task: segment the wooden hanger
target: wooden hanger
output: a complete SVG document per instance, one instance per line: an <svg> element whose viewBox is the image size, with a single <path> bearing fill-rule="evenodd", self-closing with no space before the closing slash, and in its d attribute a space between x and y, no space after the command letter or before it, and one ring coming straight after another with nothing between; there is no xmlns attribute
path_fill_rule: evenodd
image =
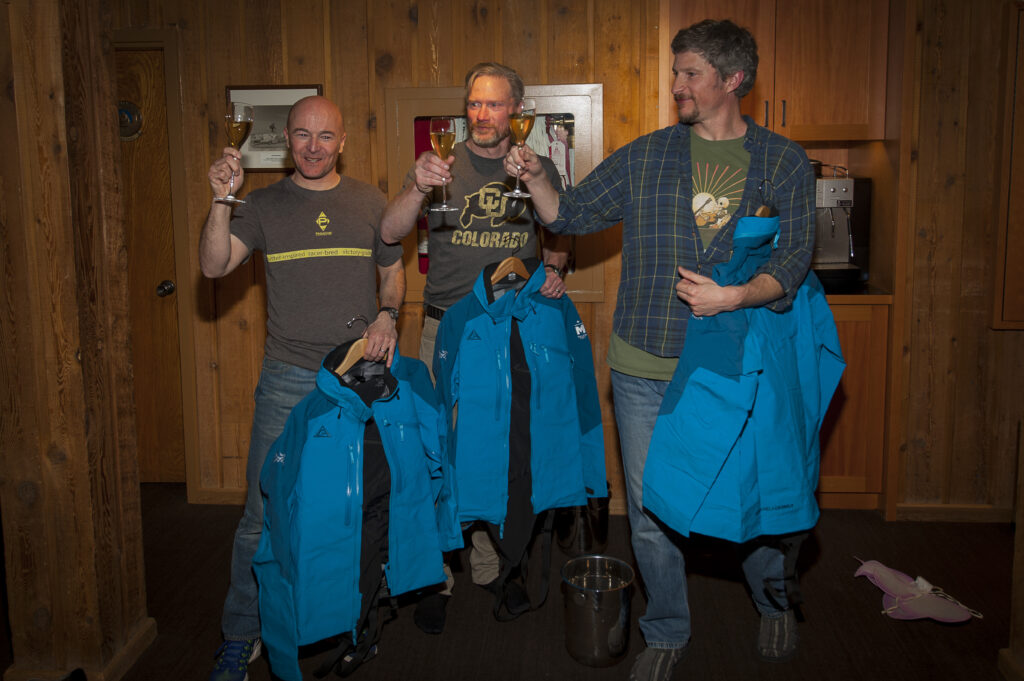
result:
<svg viewBox="0 0 1024 681"><path fill-rule="evenodd" d="M361 338L354 341L347 352L343 360L335 370L335 373L339 376L343 375L355 364L362 358L368 341L366 338Z"/></svg>
<svg viewBox="0 0 1024 681"><path fill-rule="evenodd" d="M767 205L761 205L757 210L754 215L757 217L771 217L771 208Z"/></svg>
<svg viewBox="0 0 1024 681"><path fill-rule="evenodd" d="M530 276L524 264L519 258L513 257L509 257L502 261L495 270L490 279L492 285L497 283L511 273L514 273L527 280Z"/></svg>

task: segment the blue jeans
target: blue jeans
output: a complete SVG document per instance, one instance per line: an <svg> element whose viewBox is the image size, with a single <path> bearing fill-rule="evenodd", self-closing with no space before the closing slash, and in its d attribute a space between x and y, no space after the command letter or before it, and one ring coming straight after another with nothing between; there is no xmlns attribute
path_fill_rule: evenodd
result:
<svg viewBox="0 0 1024 681"><path fill-rule="evenodd" d="M242 640L261 636L258 604L258 587L251 563L259 543L263 525L263 502L259 483L260 475L267 452L280 434L293 407L315 387L316 372L264 357L259 381L254 394L255 404L246 472L247 492L245 507L234 537L231 570L231 581L224 605L222 620L222 630L226 640Z"/></svg>
<svg viewBox="0 0 1024 681"><path fill-rule="evenodd" d="M645 586L647 609L638 622L648 647L670 649L685 647L689 640L691 629L684 556L679 541L680 537L644 511L642 505L643 473L649 445L660 406L669 382L631 376L612 370L611 374L616 422L618 427L626 484L628 512L634 554ZM783 591L783 554L779 549L755 541L740 547L743 570L759 611L764 614L777 614L781 610L764 595L764 587L767 582L778 591Z"/></svg>

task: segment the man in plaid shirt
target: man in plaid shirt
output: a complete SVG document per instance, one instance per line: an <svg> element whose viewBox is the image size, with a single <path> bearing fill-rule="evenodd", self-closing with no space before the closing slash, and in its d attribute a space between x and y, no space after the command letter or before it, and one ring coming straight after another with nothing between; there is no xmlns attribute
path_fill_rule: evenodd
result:
<svg viewBox="0 0 1024 681"><path fill-rule="evenodd" d="M756 43L748 31L728 21L707 21L683 29L673 38L673 91L680 123L638 138L614 152L576 186L560 192L549 183L532 149L512 149L505 161L510 174L520 168L540 219L555 233L587 234L622 223L622 268L608 356L625 473L633 549L647 592L648 606L639 623L647 645L633 665L630 679L669 679L691 636L681 538L644 512L642 501L643 470L659 406L678 363L689 320L760 305L779 312L788 309L809 268L813 249L814 176L804 151L795 143L758 125L740 113L740 99L752 90L758 61ZM782 660L796 653L796 621L790 604L765 596L766 585L783 594L783 552L775 543L755 541L738 547L761 619L757 650L764 659ZM771 257L745 285L719 286L710 277L715 265L730 260L735 221L762 208L780 219L778 241Z"/></svg>

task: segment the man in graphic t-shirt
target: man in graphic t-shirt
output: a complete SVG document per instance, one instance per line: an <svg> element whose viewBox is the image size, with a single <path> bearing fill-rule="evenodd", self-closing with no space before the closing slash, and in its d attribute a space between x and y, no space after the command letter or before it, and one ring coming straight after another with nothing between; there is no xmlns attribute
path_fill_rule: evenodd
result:
<svg viewBox="0 0 1024 681"><path fill-rule="evenodd" d="M645 512L642 496L644 468L656 418L682 352L688 324L724 312L760 306L778 312L788 310L809 269L813 246L814 175L801 147L740 115L740 101L753 87L758 59L753 35L729 21L707 20L679 31L672 42L674 79L672 88L680 123L637 139L615 151L576 186L561 193L551 185L531 149L511 149L505 168L520 168L540 218L556 233L589 233L623 222L622 271L608 355L625 474L632 543L647 595L648 607L639 622L647 647L635 660L630 677L633 681L669 680L691 637L682 541ZM794 655L797 646L796 619L784 589L784 555L776 538L766 537L736 547L761 618L756 650L764 659L781 660ZM734 228L739 217L754 215L762 206L779 216L778 242L770 257L744 285L719 286L711 277L714 266L730 260Z"/></svg>
<svg viewBox="0 0 1024 681"><path fill-rule="evenodd" d="M424 317L419 354L428 367L433 365L434 344L441 317L448 308L470 292L484 266L512 257L523 259L541 254L548 276L539 293L554 299L564 295L568 240L549 235L540 244L543 228L536 220L531 199L512 199L502 195L515 186L515 172L506 172L504 160L511 145L509 117L523 108L524 84L515 70L497 63L479 63L467 73L465 103L470 137L455 146L448 159L440 159L432 150L421 154L408 174L401 192L387 204L381 222L382 239L395 244L411 232L418 218L426 212L429 228L429 265L424 292ZM498 589L499 558L486 531L478 529L471 533L470 563L473 583L493 591ZM416 623L429 634L442 632L447 592L421 601L416 613ZM522 611L525 595L510 581L505 599L510 612ZM559 173L548 157L540 160L548 180L560 184ZM442 200L441 185L446 187L448 205L457 208L452 212L428 211Z"/></svg>
<svg viewBox="0 0 1024 681"><path fill-rule="evenodd" d="M214 200L200 238L199 257L203 275L214 279L231 273L255 251L263 252L267 294L267 332L262 369L254 397L255 405L246 472L248 488L244 511L234 537L230 584L223 611L222 630L225 641L218 652L210 681L245 681L248 666L261 650L258 587L251 564L263 529L263 504L258 481L266 454L281 432L293 407L315 387L316 374L325 355L340 344L364 336L368 339L364 359L391 364L397 339L395 324L406 290L401 245L387 245L380 239L379 218L386 199L379 189L339 174L336 167L346 137L339 107L323 97L307 97L294 104L289 114L284 135L296 170L291 175L267 187L252 191L238 208ZM241 187L245 179L239 150L228 147L211 166L207 174L215 199Z"/></svg>

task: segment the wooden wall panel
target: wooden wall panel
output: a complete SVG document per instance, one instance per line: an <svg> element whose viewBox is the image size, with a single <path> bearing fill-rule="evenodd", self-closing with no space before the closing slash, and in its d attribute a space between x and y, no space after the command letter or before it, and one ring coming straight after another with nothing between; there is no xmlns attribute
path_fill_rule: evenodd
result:
<svg viewBox="0 0 1024 681"><path fill-rule="evenodd" d="M1005 17L1006 0L991 0L967 5L943 0L923 0L919 15L923 49L916 65L919 87L917 139L928 141L918 146L914 229L906 234L912 239L910 319L905 447L897 496L897 517L936 518L944 511L969 517L1009 519L1013 504L1023 411L1018 389L1024 379L1024 334L1018 331L994 331L988 327L994 293L992 279L998 195L998 161L1006 142L990 132L1002 129L1001 106L1007 63L1001 17Z"/></svg>
<svg viewBox="0 0 1024 681"><path fill-rule="evenodd" d="M14 663L3 675L9 681L61 677L73 667L83 666L93 678L116 678L155 635L155 624L146 615L129 362L122 341L127 333L123 231L120 218L113 107L94 108L92 97L112 102L112 54L100 35L101 14L90 1L15 0L0 9L0 75L10 88L0 107L0 123L12 134L0 168L0 278L4 291L0 304L0 331L7 351L0 362L0 468L7 604Z"/></svg>
<svg viewBox="0 0 1024 681"><path fill-rule="evenodd" d="M282 0L240 0L235 18L236 23L241 23L243 30L243 40L230 47L243 55L247 79L244 83L253 83L276 84L284 83L285 60L283 48L284 36L282 6ZM299 3L286 3L289 11L294 11ZM313 3L307 2L301 6L307 9Z"/></svg>
<svg viewBox="0 0 1024 681"><path fill-rule="evenodd" d="M548 13L544 18L549 28L547 36L547 77L550 83L595 82L594 59L594 34L596 29L594 16L597 11L605 18L614 13L616 2L601 2L599 9L594 8L598 3L592 1L582 2L571 0L549 0ZM605 97L612 88L609 83L605 90ZM634 39L636 34L630 34L629 39Z"/></svg>
<svg viewBox="0 0 1024 681"><path fill-rule="evenodd" d="M382 120L387 87L408 87L414 79L415 65L415 45L420 39L421 30L416 22L410 20L408 4L399 2L368 4L367 10L369 31L368 38L368 50L371 57L369 80L369 94L372 108L378 120ZM388 194L387 177L386 143L383 125L377 124L372 142L374 147L374 183Z"/></svg>
<svg viewBox="0 0 1024 681"><path fill-rule="evenodd" d="M282 42L281 46L284 62L281 82L292 84L309 84L318 83L326 85L331 41L329 14L329 5L327 0L317 0L307 3L283 2L281 8L281 30Z"/></svg>
<svg viewBox="0 0 1024 681"><path fill-rule="evenodd" d="M908 417L907 502L927 499L947 501L951 459L950 447L957 414L955 368L957 352L956 322L960 311L959 282L963 223L959 218L964 204L963 168L965 153L964 125L966 117L966 98L962 96L968 73L967 45L955 38L969 23L969 8L958 2L935 1L925 26L921 105L921 138L930 142L921 148L918 193L930 200L919 203L913 269L915 282L913 304L916 311L912 335L911 383L914 387Z"/></svg>
<svg viewBox="0 0 1024 681"><path fill-rule="evenodd" d="M999 365L999 372L1020 377L1022 362L1012 362L1003 366L1000 341L1007 333L988 329L994 292L992 272L998 221L997 199L1001 185L996 181L1001 142L991 131L998 130L1002 112L999 92L1004 85L1005 59L1000 60L1002 26L987 19L998 3L971 3L966 44L971 75L963 94L966 104L964 183L967 190L959 218L963 222L959 294L961 305L956 332L959 339L956 375L964 378L987 375L989 365ZM999 483L1000 478L1013 479L1015 469L1005 467L1014 460L1005 455L1013 441L1006 438L1009 421L1004 425L991 420L991 415L1006 395L990 390L990 381L957 380L955 400L957 405L972 405L970 409L957 409L951 448L949 498L952 503L992 504L1005 508L1013 507L1012 487Z"/></svg>
<svg viewBox="0 0 1024 681"><path fill-rule="evenodd" d="M461 85L465 74L474 64L486 61L506 62L514 59L515 51L506 55L502 42L503 30L502 8L505 3L498 0L452 0L452 23L453 63L455 84Z"/></svg>
<svg viewBox="0 0 1024 681"><path fill-rule="evenodd" d="M551 24L547 9L549 4L548 0L524 0L520 2L506 2L502 8L502 38L503 56L501 61L514 68L528 85L552 82L549 69L552 65L549 55L549 41L553 28L558 35L562 27ZM589 79L580 82L593 82ZM460 80L453 84L461 84Z"/></svg>
<svg viewBox="0 0 1024 681"><path fill-rule="evenodd" d="M324 57L328 61L325 70L329 78L324 93L338 103L344 118L347 136L342 158L343 172L356 179L372 184L377 183L378 175L376 169L379 164L376 155L377 108L371 104L370 80L373 75L374 64L368 55L368 14L367 5L348 2L344 0L331 0L329 14L330 26L328 50Z"/></svg>

